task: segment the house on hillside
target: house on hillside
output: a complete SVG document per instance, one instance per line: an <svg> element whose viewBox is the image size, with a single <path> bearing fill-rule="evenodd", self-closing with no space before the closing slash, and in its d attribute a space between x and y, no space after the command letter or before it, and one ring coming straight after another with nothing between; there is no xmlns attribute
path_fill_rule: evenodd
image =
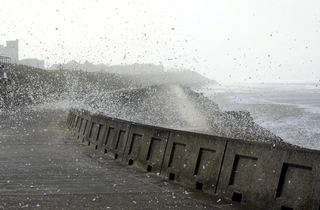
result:
<svg viewBox="0 0 320 210"><path fill-rule="evenodd" d="M45 60L41 60L34 58L27 58L29 59L24 59L20 60L19 64L26 65L31 67L44 69L45 68L44 61Z"/></svg>

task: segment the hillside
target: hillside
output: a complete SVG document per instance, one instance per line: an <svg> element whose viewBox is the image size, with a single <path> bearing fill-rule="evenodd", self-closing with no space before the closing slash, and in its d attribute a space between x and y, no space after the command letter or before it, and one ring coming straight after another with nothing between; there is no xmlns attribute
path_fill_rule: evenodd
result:
<svg viewBox="0 0 320 210"><path fill-rule="evenodd" d="M123 74L109 73L101 71L88 72L79 70L69 70L65 69L55 70L46 70L34 68L23 65L10 65L17 77L17 88L10 96L10 106L16 106L25 104L36 103L65 98L72 99L79 97L82 89L88 94L94 94L122 89L132 89L139 88L143 86L148 86L164 84L179 84L183 85L206 84L210 82L214 83L216 82L206 78L195 72L189 71L154 73L160 71L154 71L150 73L132 74ZM1 100L0 104L0 108L3 106L4 100ZM147 65L140 65L140 67L145 66L149 66Z"/></svg>
<svg viewBox="0 0 320 210"><path fill-rule="evenodd" d="M217 82L208 79L196 72L188 70L171 69L170 71L166 71L162 65L148 64L140 64L136 63L129 65L115 65L111 66L102 64L95 65L87 61L81 64L73 60L65 64L54 64L48 69L52 70L63 69L68 69L74 71L81 71L94 73L95 72L101 72L117 74L124 75L131 75L133 79L139 81L141 85L167 84L168 83L184 84L207 83L212 83L217 84ZM144 80L140 82L139 80Z"/></svg>
<svg viewBox="0 0 320 210"><path fill-rule="evenodd" d="M11 67L16 76L15 82L16 86L15 91L11 93L7 100L10 100L7 106L11 107L35 103L40 103L48 101L67 98L71 99L79 96L82 87L88 91L92 90L99 91L107 91L135 86L131 78L125 75L121 75L96 72L85 72L79 71L59 70L51 71L29 67L22 65L11 65ZM0 100L0 108L4 106L4 100Z"/></svg>
<svg viewBox="0 0 320 210"><path fill-rule="evenodd" d="M208 79L196 72L192 71L184 70L186 71L172 72L167 72L152 74L140 74L139 77L144 80L145 80L146 83L150 85L155 84L159 85L160 84L177 84L186 85L201 84L205 84L209 83L218 84L216 81Z"/></svg>

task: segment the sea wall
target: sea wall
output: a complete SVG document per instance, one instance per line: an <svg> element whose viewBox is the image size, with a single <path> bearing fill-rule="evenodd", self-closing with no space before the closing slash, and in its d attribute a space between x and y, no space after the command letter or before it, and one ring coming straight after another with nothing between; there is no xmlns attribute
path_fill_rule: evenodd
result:
<svg viewBox="0 0 320 210"><path fill-rule="evenodd" d="M208 193L217 195L264 209L277 209L281 210L300 209L320 210L320 151L239 140L157 127L96 115L90 115L87 111L71 109L69 113L67 123L68 127L75 135L78 140L114 159L121 161L168 179Z"/></svg>

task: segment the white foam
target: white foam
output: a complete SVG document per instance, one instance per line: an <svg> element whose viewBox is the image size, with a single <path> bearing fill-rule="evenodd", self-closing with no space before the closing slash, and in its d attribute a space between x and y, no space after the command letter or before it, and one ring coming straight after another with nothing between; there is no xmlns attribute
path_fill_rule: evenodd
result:
<svg viewBox="0 0 320 210"><path fill-rule="evenodd" d="M218 92L215 91L213 86L211 89L204 89L204 95L217 102L223 110L245 110L250 111L252 116L257 123L284 139L285 141L304 147L315 149L320 149L320 131L319 126L320 122L320 97L320 87L315 84L270 84L266 85L247 85L243 86L239 85L227 86L218 86Z"/></svg>

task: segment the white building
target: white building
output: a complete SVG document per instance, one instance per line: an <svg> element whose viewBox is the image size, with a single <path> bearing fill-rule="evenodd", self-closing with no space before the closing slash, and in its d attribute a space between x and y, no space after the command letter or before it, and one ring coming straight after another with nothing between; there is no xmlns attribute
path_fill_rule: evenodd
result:
<svg viewBox="0 0 320 210"><path fill-rule="evenodd" d="M11 59L11 63L15 63L18 64L19 62L19 40L17 39L18 40L10 41L6 41L6 46L0 45L0 56L10 57L9 58Z"/></svg>

